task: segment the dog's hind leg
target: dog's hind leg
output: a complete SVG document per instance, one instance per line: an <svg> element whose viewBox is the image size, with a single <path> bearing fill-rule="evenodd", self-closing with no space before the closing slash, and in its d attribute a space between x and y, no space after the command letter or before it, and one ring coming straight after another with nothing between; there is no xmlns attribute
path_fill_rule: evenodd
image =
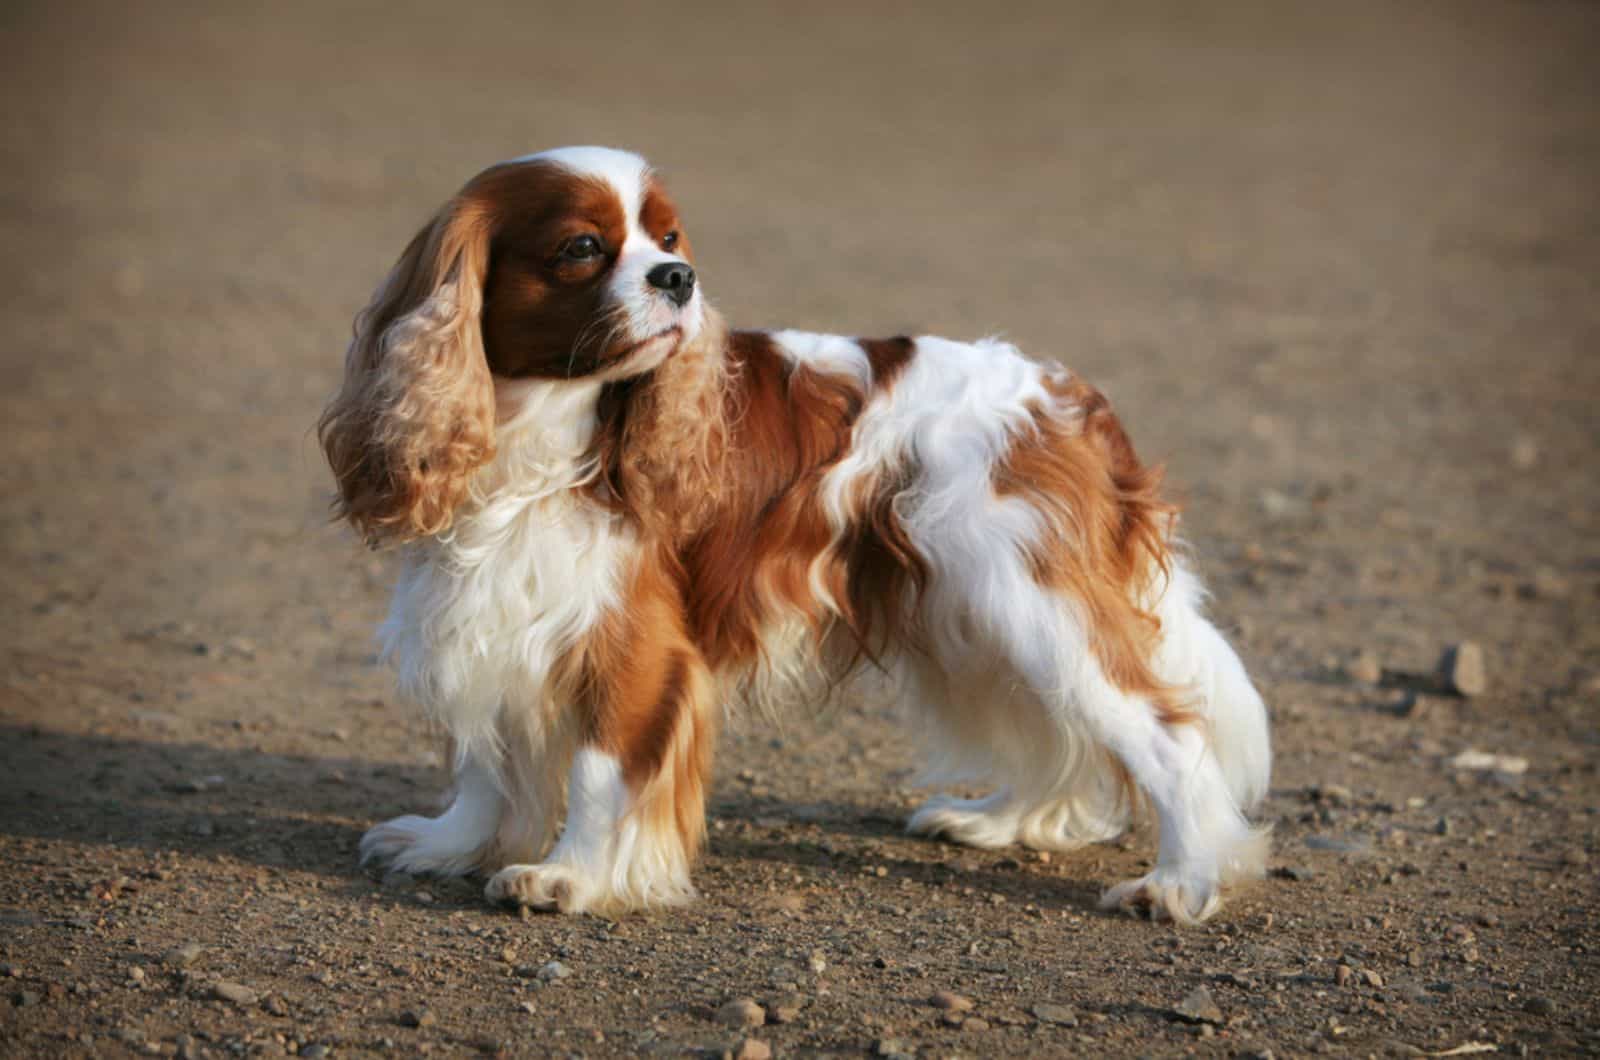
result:
<svg viewBox="0 0 1600 1060"><path fill-rule="evenodd" d="M1242 783L1228 775L1214 745L1207 705L1183 703L1176 689L1126 687L1132 681L1116 682L1075 621L1075 608L1058 594L1039 587L1018 603L1045 636L1034 635L1008 642L1016 666L1065 726L1080 727L1116 759L1153 808L1161 832L1157 867L1144 877L1112 888L1103 901L1110 906L1147 909L1151 914L1190 924L1210 917L1220 905L1220 888L1228 881L1262 873L1267 834L1248 823L1234 794Z"/></svg>
<svg viewBox="0 0 1600 1060"><path fill-rule="evenodd" d="M897 674L915 724L930 736L930 764L923 778L930 783L976 782L996 789L980 799L939 794L928 799L909 819L907 831L983 848L999 848L1016 842L1034 849L1064 851L1117 837L1126 829L1131 808L1107 766L1103 752L1081 732L1059 724L1048 709L1006 666L957 681L929 658L903 661Z"/></svg>

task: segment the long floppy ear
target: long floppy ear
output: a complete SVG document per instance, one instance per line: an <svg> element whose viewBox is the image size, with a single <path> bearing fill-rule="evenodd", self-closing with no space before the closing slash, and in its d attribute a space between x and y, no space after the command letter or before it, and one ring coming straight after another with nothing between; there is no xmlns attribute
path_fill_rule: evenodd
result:
<svg viewBox="0 0 1600 1060"><path fill-rule="evenodd" d="M337 515L349 520L371 546L440 533L450 527L455 509L466 493L472 472L494 456L494 388L484 353L480 321L489 251L490 216L482 204L458 197L416 235L367 307L356 318L341 388L319 419L318 435L338 483Z"/></svg>

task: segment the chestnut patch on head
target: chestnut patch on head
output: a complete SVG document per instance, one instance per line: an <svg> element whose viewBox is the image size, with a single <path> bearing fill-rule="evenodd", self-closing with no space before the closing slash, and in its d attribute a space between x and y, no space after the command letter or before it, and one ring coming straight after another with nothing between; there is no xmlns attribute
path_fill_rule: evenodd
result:
<svg viewBox="0 0 1600 1060"><path fill-rule="evenodd" d="M659 180L651 175L646 184L640 212L640 225L655 243L664 250L693 263L692 249L682 226L675 206L667 195Z"/></svg>
<svg viewBox="0 0 1600 1060"><path fill-rule="evenodd" d="M580 377L600 370L627 345L606 318L616 310L609 304L606 283L628 232L624 208L614 188L602 179L575 173L550 162L529 162L497 167L484 174L467 193L485 202L495 220L482 319L485 352L491 371L503 377Z"/></svg>

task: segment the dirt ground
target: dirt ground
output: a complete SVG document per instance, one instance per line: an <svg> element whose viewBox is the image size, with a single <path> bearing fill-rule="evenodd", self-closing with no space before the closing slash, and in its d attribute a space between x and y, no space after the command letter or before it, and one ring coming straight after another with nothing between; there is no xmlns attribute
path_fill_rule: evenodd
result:
<svg viewBox="0 0 1600 1060"><path fill-rule="evenodd" d="M551 7L7 4L0 14L0 232L0 418L0 1053L10 1056L463 1054L607 1056L713 1054L971 1056L1596 1054L1600 830L1600 5L1397 2L906 6ZM772 727L737 724L723 741L696 906L619 920L510 915L482 904L478 883L385 878L356 868L357 838L373 821L427 806L444 781L431 735L373 656L392 565L325 520L330 480L308 430L334 383L351 317L426 214L484 163L571 141L633 146L665 170L684 211L709 292L735 323L870 333L1002 334L1107 388L1147 457L1167 461L1215 602L1273 706L1272 872L1204 928L1184 931L1096 911L1096 894L1152 859L1151 833L1073 855L975 851L902 836L916 763L905 727L871 701ZM1466 640L1483 647L1487 690L1470 698L1415 690L1445 649ZM717 1017L743 997L766 1024L740 1029Z"/></svg>

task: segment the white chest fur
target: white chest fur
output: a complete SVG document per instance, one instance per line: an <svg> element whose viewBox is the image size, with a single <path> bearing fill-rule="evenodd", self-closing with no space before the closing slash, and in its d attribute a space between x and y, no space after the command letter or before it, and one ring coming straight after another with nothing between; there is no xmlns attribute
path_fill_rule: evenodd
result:
<svg viewBox="0 0 1600 1060"><path fill-rule="evenodd" d="M594 427L595 387L567 384L501 384L502 407L514 410L499 424L497 457L478 473L470 503L447 534L412 547L379 636L385 656L396 667L402 693L424 706L453 736L461 753L493 742L503 706L543 713L550 708L548 677L553 664L617 604L637 541L625 523L584 497L580 488L595 471L585 456Z"/></svg>

